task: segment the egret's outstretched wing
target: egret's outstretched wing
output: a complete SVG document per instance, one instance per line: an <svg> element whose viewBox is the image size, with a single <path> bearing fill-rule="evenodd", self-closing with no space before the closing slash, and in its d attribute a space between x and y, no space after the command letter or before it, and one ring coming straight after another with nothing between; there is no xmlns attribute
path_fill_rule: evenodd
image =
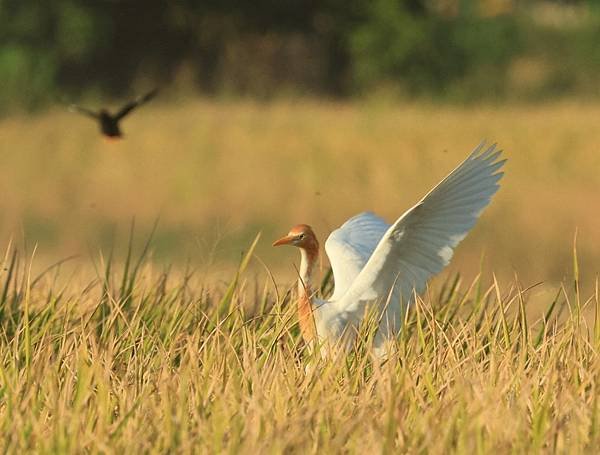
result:
<svg viewBox="0 0 600 455"><path fill-rule="evenodd" d="M331 299L335 300L343 295L350 286L365 265L381 239L390 226L381 218L370 212L364 212L351 218L340 227L331 233L325 244L325 249L332 267L335 285L335 289Z"/></svg>
<svg viewBox="0 0 600 455"><path fill-rule="evenodd" d="M504 173L498 171L506 160L498 161L501 151L496 151L494 145L482 152L483 142L473 151L471 155L433 189L416 205L403 214L385 233L367 263L338 304L346 311L361 311L361 303L378 299L385 301L391 294L394 301L410 302L414 292L421 293L425 288L427 280L442 270L449 262L457 245L474 225L478 217L499 187L498 182Z"/></svg>
<svg viewBox="0 0 600 455"><path fill-rule="evenodd" d="M99 114L96 112L92 110L75 104L72 104L68 106L68 110L72 112L76 112L87 116L95 119L99 119Z"/></svg>
<svg viewBox="0 0 600 455"><path fill-rule="evenodd" d="M155 89L140 97L139 97L123 106L119 112L115 116L115 120L120 120L128 114L134 109L149 101L155 97L158 92L158 89Z"/></svg>

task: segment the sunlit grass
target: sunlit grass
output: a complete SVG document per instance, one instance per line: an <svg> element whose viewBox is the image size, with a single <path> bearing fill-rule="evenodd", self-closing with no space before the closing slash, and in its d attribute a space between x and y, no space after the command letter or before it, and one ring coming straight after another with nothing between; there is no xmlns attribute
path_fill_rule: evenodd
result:
<svg viewBox="0 0 600 455"><path fill-rule="evenodd" d="M245 271L253 246L242 261L237 275L220 287L203 281L192 270L162 267L146 262L144 248L123 257L93 259L95 272L68 273L67 264L57 265L41 275L30 275L31 261L8 249L1 278L0 388L0 445L4 451L137 453L146 452L262 453L417 452L593 452L600 443L598 391L600 334L598 291L584 297L570 280L547 301L544 316L534 321L525 316L530 290L520 288L517 282L504 287L463 282L458 278L447 281L438 293L428 292L409 313L392 358L382 364L372 361L363 345L338 362L316 361L306 350L296 325L293 295L264 272L258 279Z"/></svg>

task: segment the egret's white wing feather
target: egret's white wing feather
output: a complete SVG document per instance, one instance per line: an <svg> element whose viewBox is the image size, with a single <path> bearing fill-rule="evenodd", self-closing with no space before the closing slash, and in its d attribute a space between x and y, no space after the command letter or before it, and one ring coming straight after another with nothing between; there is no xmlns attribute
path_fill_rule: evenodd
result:
<svg viewBox="0 0 600 455"><path fill-rule="evenodd" d="M356 278L365 265L381 239L390 226L381 218L370 212L364 212L351 218L340 227L331 233L325 244L325 249L332 267L334 277L335 287L331 300L335 300L343 295Z"/></svg>
<svg viewBox="0 0 600 455"><path fill-rule="evenodd" d="M346 292L338 301L339 309L348 312L363 311L362 303L377 300L381 301L392 295L394 301L410 302L415 291L420 294L425 288L427 280L442 270L450 261L455 247L466 235L499 187L498 182L504 173L498 171L506 160L497 161L500 155L493 145L483 152L481 143L471 155L434 188L416 205L403 214L384 234L366 264ZM396 307L398 303L391 302L390 306ZM393 308L393 312L398 313L399 309Z"/></svg>

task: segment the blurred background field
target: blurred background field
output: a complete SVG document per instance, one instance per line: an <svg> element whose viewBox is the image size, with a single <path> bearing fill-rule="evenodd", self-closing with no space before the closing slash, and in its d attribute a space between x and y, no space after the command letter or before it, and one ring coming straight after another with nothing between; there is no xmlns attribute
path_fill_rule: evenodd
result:
<svg viewBox="0 0 600 455"><path fill-rule="evenodd" d="M179 103L157 102L124 123L126 138L119 142L105 142L90 121L56 109L31 116L13 116L0 122L5 151L0 158L0 190L3 197L2 239L39 245L37 255L57 259L77 253L84 256L115 243L125 246L130 222L135 217L139 243L158 217L158 227L153 244L154 259L165 262L190 262L205 269L218 270L234 264L259 230L264 234L256 253L274 270L294 273L289 261L297 252L272 249L269 243L298 222L312 223L321 239L349 217L363 210L372 210L391 221L419 199L483 139L497 141L509 159L501 189L470 236L461 245L451 269L474 276L483 260L484 269L510 279L516 271L525 284L569 278L572 271L572 241L577 228L581 269L589 282L593 281L599 259L600 203L600 131L596 125L600 115L600 106L563 103L523 106L452 107L420 104L345 103L308 101L259 103L251 101L221 102L194 99Z"/></svg>
<svg viewBox="0 0 600 455"><path fill-rule="evenodd" d="M272 250L269 242L299 221L314 225L321 239L348 217L369 209L392 221L465 157L481 139L497 142L509 159L501 191L458 253L450 271L472 276L482 268L510 280L516 271L526 285L537 281L558 282L572 273L572 244L576 229L579 233L579 253L584 282L592 284L600 257L598 204L600 89L600 3L593 1L446 0L285 2L161 2L155 1L95 2L68 0L42 3L26 0L0 3L0 190L2 194L0 237L30 251L35 243L44 262L124 246L133 217L139 238L147 235L158 218L152 256L159 262L191 263L213 273L231 269L258 230L265 234L256 252L270 268L292 276L291 254ZM92 107L119 106L122 101L153 86L163 87L159 98L124 121L125 140L106 144L90 121L66 111L63 104L76 101Z"/></svg>

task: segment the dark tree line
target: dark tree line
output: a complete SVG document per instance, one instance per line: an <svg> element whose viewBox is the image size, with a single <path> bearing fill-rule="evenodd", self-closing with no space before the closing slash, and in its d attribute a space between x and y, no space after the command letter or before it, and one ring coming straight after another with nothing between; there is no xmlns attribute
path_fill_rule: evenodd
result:
<svg viewBox="0 0 600 455"><path fill-rule="evenodd" d="M204 1L112 0L2 0L0 6L0 109L14 106L37 107L64 95L72 97L87 95L123 96L139 85L165 84L182 77L195 88L209 94L228 93L267 96L283 91L340 96L353 95L381 85L392 86L408 96L426 96L463 99L505 96L510 87L507 76L511 64L517 57L532 56L552 60L552 52L572 55L573 64L594 73L600 65L594 51L600 20L589 21L574 31L551 30L532 21L530 13L534 0L518 8L518 2L503 11L486 11L484 2L461 0L442 2L423 0L208 0ZM581 77L568 78L558 69L559 74L551 74L542 91L567 91L582 84Z"/></svg>

